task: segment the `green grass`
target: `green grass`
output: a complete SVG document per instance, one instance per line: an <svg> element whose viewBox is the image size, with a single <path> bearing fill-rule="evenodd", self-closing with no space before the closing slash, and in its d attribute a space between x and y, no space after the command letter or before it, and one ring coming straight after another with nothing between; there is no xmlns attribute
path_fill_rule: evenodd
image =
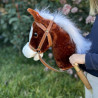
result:
<svg viewBox="0 0 98 98"><path fill-rule="evenodd" d="M24 55L19 56L17 51L16 53L15 50L10 47L8 48L4 47L6 48L0 48L0 98L80 98L80 96L82 96L81 98L84 98L84 88L82 83L78 78L78 80L74 78L75 77L69 75L65 72L63 73L59 73L51 71L44 71L44 67L39 60L38 62L33 61L32 57L31 59L28 59L23 56ZM47 53L46 56L47 58Z"/></svg>

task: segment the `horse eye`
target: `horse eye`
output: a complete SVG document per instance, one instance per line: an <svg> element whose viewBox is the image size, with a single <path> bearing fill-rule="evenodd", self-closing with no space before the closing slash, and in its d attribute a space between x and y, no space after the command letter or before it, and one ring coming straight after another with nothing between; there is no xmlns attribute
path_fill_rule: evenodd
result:
<svg viewBox="0 0 98 98"><path fill-rule="evenodd" d="M38 34L36 32L32 35L35 37L38 37Z"/></svg>

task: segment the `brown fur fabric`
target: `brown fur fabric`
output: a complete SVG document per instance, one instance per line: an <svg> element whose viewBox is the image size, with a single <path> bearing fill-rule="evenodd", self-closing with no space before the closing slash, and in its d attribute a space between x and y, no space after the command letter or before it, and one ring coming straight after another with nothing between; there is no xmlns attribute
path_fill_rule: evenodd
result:
<svg viewBox="0 0 98 98"><path fill-rule="evenodd" d="M70 63L69 62L69 58L74 52L75 54L75 45L71 40L68 34L62 29L57 25L55 23L53 26L52 33L51 33L53 37L53 47L52 45L54 57L58 66L63 69L66 70L64 69L68 69L72 67Z"/></svg>
<svg viewBox="0 0 98 98"><path fill-rule="evenodd" d="M75 45L73 41L71 41L70 37L66 31L65 31L55 23L53 23L50 33L51 34L53 43L52 48L54 57L56 62L59 67L60 68L64 70L68 69L72 67L70 63L69 62L69 57L74 53L75 53L76 46ZM35 23L34 21L33 26L33 35L30 42L31 46L35 48L35 49L37 48L42 37L44 33L44 31L39 28ZM49 20L47 20L41 17L41 19L39 15L37 16L35 11L31 11L34 13L31 15L34 15L35 21L36 21L42 24L46 27L48 27L49 23ZM41 52L45 52L49 47L48 42L48 40L46 39L42 47ZM34 37L34 35L35 31L38 35L38 37ZM38 16L38 21L37 19Z"/></svg>

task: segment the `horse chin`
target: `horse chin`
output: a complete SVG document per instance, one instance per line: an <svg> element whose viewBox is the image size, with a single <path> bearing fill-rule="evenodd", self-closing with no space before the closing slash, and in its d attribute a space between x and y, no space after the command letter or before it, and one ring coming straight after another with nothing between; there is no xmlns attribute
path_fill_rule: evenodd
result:
<svg viewBox="0 0 98 98"><path fill-rule="evenodd" d="M27 42L27 44L23 47L22 51L24 55L26 58L30 58L34 57L35 62L36 61L40 60L39 59L38 53L32 50L29 46L29 42ZM43 57L43 53L41 53L40 56Z"/></svg>

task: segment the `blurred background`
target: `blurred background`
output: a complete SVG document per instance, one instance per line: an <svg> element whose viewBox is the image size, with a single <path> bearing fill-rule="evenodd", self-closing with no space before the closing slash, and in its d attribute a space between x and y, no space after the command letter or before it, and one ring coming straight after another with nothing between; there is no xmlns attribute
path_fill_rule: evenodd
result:
<svg viewBox="0 0 98 98"><path fill-rule="evenodd" d="M83 36L86 36L90 32L92 24L94 23L95 17L89 15L89 1L87 0L0 0L0 98L84 98L84 87L82 83L78 77L73 69L70 69L62 73L58 73L54 72L43 66L40 61L35 62L34 60L33 62L33 58L29 59L25 58L22 53L22 48L26 43L29 39L29 34L31 25L33 21L33 17L27 12L27 8L31 8L35 9L36 8L41 9L46 7L50 7L48 9L52 12L56 11L60 11L65 15L71 19L74 23L76 23L77 27L82 30ZM53 58L53 55L51 49L45 53L44 57L47 62L51 65L54 65L54 67L57 67Z"/></svg>

